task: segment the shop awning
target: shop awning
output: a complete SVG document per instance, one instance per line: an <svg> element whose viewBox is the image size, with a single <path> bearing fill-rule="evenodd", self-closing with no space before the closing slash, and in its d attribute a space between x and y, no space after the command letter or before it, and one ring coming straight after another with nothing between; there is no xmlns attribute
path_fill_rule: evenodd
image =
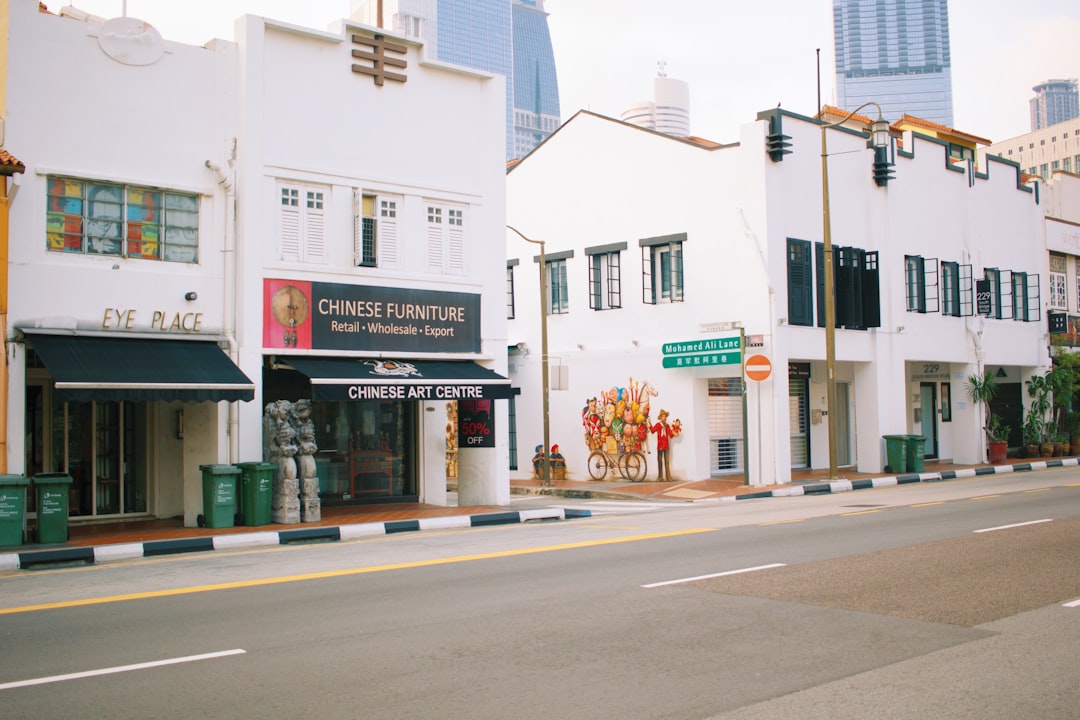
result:
<svg viewBox="0 0 1080 720"><path fill-rule="evenodd" d="M46 334L24 331L25 338L40 357L52 376L60 398L67 401L148 401L152 400L211 401L251 401L254 397L255 385L213 341L133 338Z"/></svg>
<svg viewBox="0 0 1080 720"><path fill-rule="evenodd" d="M509 379L471 361L379 360L356 358L312 357L287 356L278 358L279 363L286 364L309 378L312 386L312 400L354 400L367 399L422 400L499 399L510 397L513 393Z"/></svg>

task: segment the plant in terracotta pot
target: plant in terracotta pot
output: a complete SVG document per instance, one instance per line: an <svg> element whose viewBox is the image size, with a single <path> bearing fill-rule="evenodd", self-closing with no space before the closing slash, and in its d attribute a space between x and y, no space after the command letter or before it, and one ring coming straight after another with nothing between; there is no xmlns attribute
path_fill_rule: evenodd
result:
<svg viewBox="0 0 1080 720"><path fill-rule="evenodd" d="M1040 439L1042 435L1042 421L1033 414L1029 412L1023 423L1022 431L1022 435L1024 446L1024 457L1029 458L1034 458L1039 456L1039 449Z"/></svg>
<svg viewBox="0 0 1080 720"><path fill-rule="evenodd" d="M1069 437L1070 452L1074 455L1080 454L1080 411L1071 411L1066 413L1065 420L1066 427Z"/></svg>
<svg viewBox="0 0 1080 720"><path fill-rule="evenodd" d="M1007 441L1010 428L1002 423L1001 418L991 411L990 403L996 394L998 389L997 379L991 371L987 370L981 375L971 375L966 381L966 390L970 400L984 405L984 415L986 419L984 430L987 436L989 461L995 465L1004 462L1007 452Z"/></svg>
<svg viewBox="0 0 1080 720"><path fill-rule="evenodd" d="M1036 375L1027 380L1026 383L1031 401L1028 411L1039 429L1037 440L1040 445L1040 456L1045 457L1052 457L1054 453L1054 446L1051 438L1052 426L1048 416L1052 408L1053 375L1049 372L1043 375Z"/></svg>

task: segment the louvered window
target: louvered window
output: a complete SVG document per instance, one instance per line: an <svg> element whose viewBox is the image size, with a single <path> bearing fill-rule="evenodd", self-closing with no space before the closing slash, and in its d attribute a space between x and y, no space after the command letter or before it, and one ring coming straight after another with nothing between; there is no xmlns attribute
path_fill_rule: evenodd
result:
<svg viewBox="0 0 1080 720"><path fill-rule="evenodd" d="M398 264L397 219L397 199L364 194L359 191L354 191L354 262L357 266L370 267L395 268Z"/></svg>
<svg viewBox="0 0 1080 720"><path fill-rule="evenodd" d="M450 206L430 204L427 207L427 242L426 265L428 271L433 273L455 275L465 274L465 220L463 208Z"/></svg>
<svg viewBox="0 0 1080 720"><path fill-rule="evenodd" d="M281 185L280 191L279 239L280 259L287 262L314 263L325 263L327 258L325 239L325 203L326 193L323 189L293 185Z"/></svg>
<svg viewBox="0 0 1080 720"><path fill-rule="evenodd" d="M813 325L813 276L811 254L811 245L809 241L789 238L787 263L788 281L788 321L790 325L808 326Z"/></svg>

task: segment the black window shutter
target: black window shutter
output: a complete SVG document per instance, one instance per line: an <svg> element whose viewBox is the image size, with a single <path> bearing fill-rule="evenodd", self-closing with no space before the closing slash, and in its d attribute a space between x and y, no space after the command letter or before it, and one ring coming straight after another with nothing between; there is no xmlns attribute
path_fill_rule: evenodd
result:
<svg viewBox="0 0 1080 720"><path fill-rule="evenodd" d="M868 251L863 254L862 281L862 293L861 297L864 327L881 327L880 294L880 284L878 263L879 255L877 251Z"/></svg>
<svg viewBox="0 0 1080 720"><path fill-rule="evenodd" d="M797 325L808 326L813 324L813 302L812 267L810 257L810 241L788 239L788 320L790 325Z"/></svg>

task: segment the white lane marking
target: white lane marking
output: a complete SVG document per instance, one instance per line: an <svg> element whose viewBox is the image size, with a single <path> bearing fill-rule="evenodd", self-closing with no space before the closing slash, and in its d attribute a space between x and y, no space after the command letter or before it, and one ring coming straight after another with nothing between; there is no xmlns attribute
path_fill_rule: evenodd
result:
<svg viewBox="0 0 1080 720"><path fill-rule="evenodd" d="M242 648L202 654L162 660L74 673L18 681L0 684L0 690L4 690L45 684L145 669L217 658L247 653Z"/></svg>
<svg viewBox="0 0 1080 720"><path fill-rule="evenodd" d="M647 584L640 587L644 588L652 588L696 581L700 580L751 572L785 566L784 562L771 564L734 570L712 574Z"/></svg>
<svg viewBox="0 0 1080 720"><path fill-rule="evenodd" d="M1071 608L1076 607L1080 607L1080 599L1078 599L1073 601L1066 603L1063 604L1064 607L1069 607Z"/></svg>
<svg viewBox="0 0 1080 720"><path fill-rule="evenodd" d="M994 527L975 530L972 532L977 533L991 532L994 531L1014 528L1043 523L1052 522L1052 519L1042 519L1031 521L1001 526Z"/></svg>

